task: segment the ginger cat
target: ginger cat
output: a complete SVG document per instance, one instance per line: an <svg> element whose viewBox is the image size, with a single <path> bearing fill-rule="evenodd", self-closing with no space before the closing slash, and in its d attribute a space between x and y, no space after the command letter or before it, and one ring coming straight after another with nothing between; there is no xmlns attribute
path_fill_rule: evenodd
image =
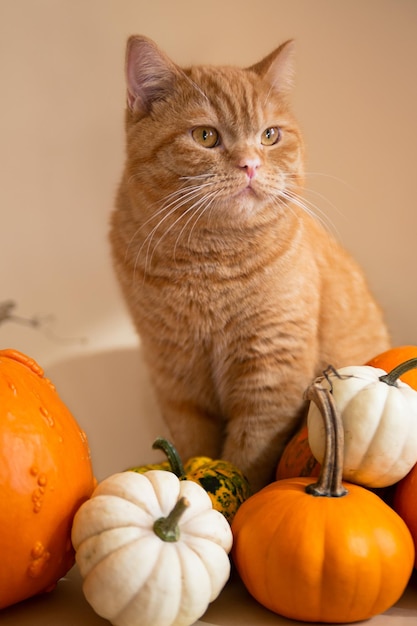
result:
<svg viewBox="0 0 417 626"><path fill-rule="evenodd" d="M110 233L115 269L140 338L159 404L173 441L184 460L196 454L229 459L246 473L255 492L272 479L281 452L302 418L305 388L330 364L337 367L362 363L389 347L388 333L379 308L371 295L361 270L307 208L302 199L304 147L302 135L288 105L293 73L293 42L286 42L260 62L249 68L198 66L183 69L175 65L148 37L134 36L128 39L126 61L127 93L126 133L127 154Z"/></svg>

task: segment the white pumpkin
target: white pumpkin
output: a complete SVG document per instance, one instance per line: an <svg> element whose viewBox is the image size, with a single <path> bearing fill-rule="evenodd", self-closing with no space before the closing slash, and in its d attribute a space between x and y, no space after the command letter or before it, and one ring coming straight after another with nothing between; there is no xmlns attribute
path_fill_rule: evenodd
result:
<svg viewBox="0 0 417 626"><path fill-rule="evenodd" d="M230 575L230 561L228 555L232 545L232 535L229 523L221 513L213 509L210 498L205 490L195 482L179 479L173 473L160 470L151 470L143 474L128 471L110 476L98 485L91 497L78 509L73 522L72 539L76 554L76 561L82 577L85 597L96 612L116 626L191 626L206 610L208 605L219 595Z"/></svg>
<svg viewBox="0 0 417 626"><path fill-rule="evenodd" d="M344 429L344 453L343 478L348 481L374 488L392 485L405 476L417 462L417 392L405 383L392 377L389 383L383 379L389 376L384 370L369 366L350 366L335 370L329 369L321 380L321 386L331 389L337 410L341 413ZM316 405L311 401L307 419L309 444L313 455L320 464L324 461L325 440L323 420Z"/></svg>

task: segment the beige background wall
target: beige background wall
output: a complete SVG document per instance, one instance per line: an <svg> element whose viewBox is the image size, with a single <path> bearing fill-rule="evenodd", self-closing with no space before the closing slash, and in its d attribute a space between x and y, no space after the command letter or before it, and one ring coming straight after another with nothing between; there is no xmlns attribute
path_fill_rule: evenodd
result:
<svg viewBox="0 0 417 626"><path fill-rule="evenodd" d="M415 272L417 221L416 199L417 99L417 1L409 0L195 0L0 0L0 65L1 87L0 110L0 301L11 299L17 302L16 315L42 317L41 330L10 322L0 323L0 347L11 346L27 352L46 366L69 355L129 345L136 341L112 273L107 242L108 220L122 163L124 145L122 131L124 100L123 60L126 37L133 32L150 35L179 63L201 62L251 64L289 37L297 39L297 82L293 101L307 138L310 199L326 214L341 239L365 267L371 284L386 311L395 343L417 343L417 298Z"/></svg>
<svg viewBox="0 0 417 626"><path fill-rule="evenodd" d="M395 343L417 343L417 298L415 272L417 222L416 200L417 92L417 0L135 0L0 0L0 301L16 301L15 315L40 319L39 329L12 321L0 323L0 347L16 347L39 361L88 435L97 479L132 465L156 460L150 443L164 431L137 347L137 341L113 275L107 241L108 221L123 160L124 51L127 35L137 32L153 37L179 64L198 62L252 64L290 36L297 40L297 80L293 102L305 132L308 149L309 198L325 213L339 236L366 269L370 283L384 305Z"/></svg>

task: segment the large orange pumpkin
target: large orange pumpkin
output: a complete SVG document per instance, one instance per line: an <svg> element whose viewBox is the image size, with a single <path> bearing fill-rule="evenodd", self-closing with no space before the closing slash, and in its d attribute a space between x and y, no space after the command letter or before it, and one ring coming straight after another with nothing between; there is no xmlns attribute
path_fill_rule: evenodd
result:
<svg viewBox="0 0 417 626"><path fill-rule="evenodd" d="M32 359L15 350L0 350L0 609L54 587L56 583L74 564L74 551L70 540L72 520L81 503L90 497L95 484L87 438L64 403L60 399L52 383L44 376L43 371Z"/></svg>

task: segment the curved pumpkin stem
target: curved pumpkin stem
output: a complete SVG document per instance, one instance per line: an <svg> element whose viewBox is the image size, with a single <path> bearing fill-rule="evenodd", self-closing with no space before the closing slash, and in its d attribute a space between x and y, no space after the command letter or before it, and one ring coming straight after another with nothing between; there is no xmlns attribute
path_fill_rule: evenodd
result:
<svg viewBox="0 0 417 626"><path fill-rule="evenodd" d="M167 457L170 465L171 471L180 479L184 479L186 476L184 468L182 462L176 449L172 443L162 437L158 437L154 442L152 446L153 449L159 449L163 451Z"/></svg>
<svg viewBox="0 0 417 626"><path fill-rule="evenodd" d="M388 373L379 377L380 381L392 386L398 386L397 382L400 377L407 372L413 369L417 368L417 358L412 358L395 367L395 368Z"/></svg>
<svg viewBox="0 0 417 626"><path fill-rule="evenodd" d="M315 496L338 497L346 495L348 493L346 488L342 485L343 462L344 442L344 433L342 420L339 412L336 407L333 396L329 390L320 386L319 381L315 381L307 390L305 395L307 399L314 402L318 408L323 418L325 429L325 453L318 481L307 486L306 492Z"/></svg>

